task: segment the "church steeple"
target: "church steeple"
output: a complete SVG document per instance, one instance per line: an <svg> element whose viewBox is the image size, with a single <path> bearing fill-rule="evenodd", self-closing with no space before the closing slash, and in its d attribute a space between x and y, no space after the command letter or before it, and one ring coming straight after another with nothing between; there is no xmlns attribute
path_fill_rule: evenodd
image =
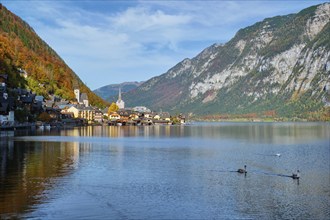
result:
<svg viewBox="0 0 330 220"><path fill-rule="evenodd" d="M119 87L119 90L118 99L116 103L116 104L119 108L120 109L124 109L125 107L125 103L122 99L121 94L121 87Z"/></svg>
<svg viewBox="0 0 330 220"><path fill-rule="evenodd" d="M119 87L119 92L118 101L121 101L122 100L121 95L121 87Z"/></svg>

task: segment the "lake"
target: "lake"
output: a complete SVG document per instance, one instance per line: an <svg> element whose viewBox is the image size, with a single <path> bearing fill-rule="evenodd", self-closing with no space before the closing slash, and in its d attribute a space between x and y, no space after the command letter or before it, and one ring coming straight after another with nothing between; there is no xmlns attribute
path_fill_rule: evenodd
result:
<svg viewBox="0 0 330 220"><path fill-rule="evenodd" d="M219 123L195 123L183 126L161 126L109 127L105 126L83 127L62 130L2 131L0 145L0 218L72 219L252 219L330 219L330 123ZM288 176L300 169L300 179L296 180ZM241 174L235 171L247 165L247 174Z"/></svg>

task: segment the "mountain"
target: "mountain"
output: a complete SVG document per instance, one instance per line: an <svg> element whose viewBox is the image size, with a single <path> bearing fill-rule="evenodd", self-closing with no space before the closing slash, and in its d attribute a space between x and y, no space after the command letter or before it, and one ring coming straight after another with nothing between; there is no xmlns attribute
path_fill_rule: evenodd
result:
<svg viewBox="0 0 330 220"><path fill-rule="evenodd" d="M314 112L326 112L330 117L329 108L325 108L329 104L329 100L330 74L330 3L325 3L320 5L307 8L296 14L269 18L238 31L230 41L223 45L215 44L207 48L195 57L191 59L185 59L163 74L147 81L137 88L123 95L123 99L129 106L144 105L155 110L161 109L175 113L181 112L190 113L194 115L255 114L270 112L274 115L284 117L301 117Z"/></svg>
<svg viewBox="0 0 330 220"><path fill-rule="evenodd" d="M118 96L119 88L121 88L121 92L124 93L128 92L134 89L135 89L141 85L142 85L143 82L123 82L125 83L117 84L112 84L105 86L104 86L93 91L96 94L105 100L112 102L116 100L117 100Z"/></svg>
<svg viewBox="0 0 330 220"><path fill-rule="evenodd" d="M35 32L28 24L5 8L1 3L0 6L0 74L4 74L8 75L8 86L11 88L21 87L30 89L38 94L46 97L49 95L56 95L69 100L74 100L75 96L73 90L76 86L82 93L87 93L90 103L97 106L105 106L107 103L92 92L70 68L66 64L51 47L46 44ZM23 78L23 75L28 76Z"/></svg>

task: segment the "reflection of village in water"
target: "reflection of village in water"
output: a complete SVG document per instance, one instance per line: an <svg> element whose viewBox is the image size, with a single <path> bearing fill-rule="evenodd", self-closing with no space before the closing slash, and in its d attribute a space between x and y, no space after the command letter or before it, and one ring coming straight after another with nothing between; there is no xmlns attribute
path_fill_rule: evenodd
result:
<svg viewBox="0 0 330 220"><path fill-rule="evenodd" d="M7 136L7 138L2 137L0 142L1 146L0 150L1 154L1 174L0 203L0 213L21 213L32 208L33 205L39 203L43 200L44 192L56 184L56 179L70 174L70 171L76 168L79 157L79 152L85 150L79 146L79 143L71 143L59 142L55 143L45 142L34 143L32 144L28 142L18 142Z"/></svg>
<svg viewBox="0 0 330 220"><path fill-rule="evenodd" d="M169 136L171 133L170 126L135 127L131 126L123 127L90 126L66 130L60 130L58 136L53 136L59 140L54 142L40 141L16 141L14 131L7 131L1 132L0 149L1 154L0 161L1 180L0 197L0 213L13 213L13 217L17 217L14 213L21 213L33 210L33 206L39 204L47 198L43 198L48 190L56 186L58 179L69 178L71 173L75 170L79 168L80 155L88 156L91 152L97 148L98 137L108 137L119 138L127 136L135 137L138 136L149 136L150 132L158 136L164 135ZM99 146L109 150L117 164L121 164L125 153L124 147L119 142L113 145L109 142L101 139ZM36 135L50 135L51 138L54 133L50 132L36 130ZM61 137L67 137L74 138L69 142L60 142ZM80 137L87 137L86 141L80 139ZM73 140L78 137L77 141ZM89 136L92 140L88 139Z"/></svg>
<svg viewBox="0 0 330 220"><path fill-rule="evenodd" d="M1 180L0 197L0 213L21 213L33 209L33 205L39 204L44 198L45 191L56 186L58 178L62 178L71 174L73 170L78 169L79 160L81 155L89 155L91 151L95 150L95 142L98 142L98 137L109 137L118 138L130 136L135 137L143 135L147 137L151 134L158 136L171 136L171 131L170 126L145 126L141 127L131 126L116 127L94 126L82 127L66 130L58 130L56 134L51 131L45 131L35 130L33 134L44 136L46 139L48 136L58 138L58 141L53 142L41 141L37 142L29 141L17 141L15 138L15 131L1 131L0 150L1 154L0 161ZM111 141L100 140L100 146L108 148L111 153L115 155L115 159L119 164L124 152L124 148L119 144L111 145ZM61 137L68 137L73 138L71 142L60 141ZM79 139L86 136L86 141ZM16 131L20 133L31 131ZM176 127L182 130L181 126ZM88 139L89 136L92 140Z"/></svg>
<svg viewBox="0 0 330 220"><path fill-rule="evenodd" d="M162 136L163 137L173 137L173 135L178 136L186 136L185 130L186 131L188 130L183 126L159 125L153 126L94 126L78 127L74 129L66 130L61 130L61 136L72 136L79 137L77 136L86 137L104 137L108 138L109 137L113 138L130 137L148 137L153 136L158 137ZM44 131L37 131L41 133Z"/></svg>

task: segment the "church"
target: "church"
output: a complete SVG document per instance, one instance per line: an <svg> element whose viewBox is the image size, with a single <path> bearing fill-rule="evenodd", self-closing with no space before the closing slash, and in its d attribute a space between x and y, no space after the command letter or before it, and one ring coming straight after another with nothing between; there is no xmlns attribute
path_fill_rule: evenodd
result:
<svg viewBox="0 0 330 220"><path fill-rule="evenodd" d="M119 108L120 109L124 109L125 107L125 102L122 100L121 95L121 88L119 88L119 92L118 101L117 99L116 104Z"/></svg>
<svg viewBox="0 0 330 220"><path fill-rule="evenodd" d="M81 104L85 105L86 108L87 106L88 108L89 104L87 93L81 93L80 95L80 91L77 87L75 90L74 88L74 93L78 103Z"/></svg>

